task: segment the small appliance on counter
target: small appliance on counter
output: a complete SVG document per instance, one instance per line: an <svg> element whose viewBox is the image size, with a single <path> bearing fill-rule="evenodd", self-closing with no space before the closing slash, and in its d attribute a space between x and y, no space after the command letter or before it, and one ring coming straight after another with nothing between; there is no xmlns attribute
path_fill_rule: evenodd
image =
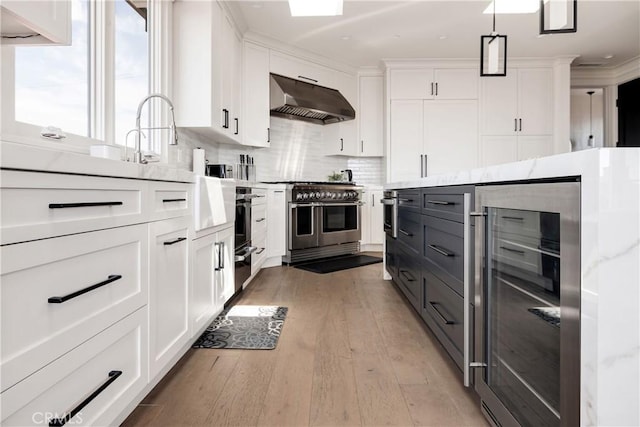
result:
<svg viewBox="0 0 640 427"><path fill-rule="evenodd" d="M208 176L220 178L234 178L234 172L233 174L234 169L232 165L226 164L212 164L206 166L206 175Z"/></svg>

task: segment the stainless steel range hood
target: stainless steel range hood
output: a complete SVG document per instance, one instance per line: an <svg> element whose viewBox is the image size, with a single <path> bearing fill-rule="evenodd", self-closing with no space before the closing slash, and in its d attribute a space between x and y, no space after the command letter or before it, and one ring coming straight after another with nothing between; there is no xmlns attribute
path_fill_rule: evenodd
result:
<svg viewBox="0 0 640 427"><path fill-rule="evenodd" d="M301 120L323 125L355 119L355 110L339 91L275 74L270 74L270 115L297 120Z"/></svg>

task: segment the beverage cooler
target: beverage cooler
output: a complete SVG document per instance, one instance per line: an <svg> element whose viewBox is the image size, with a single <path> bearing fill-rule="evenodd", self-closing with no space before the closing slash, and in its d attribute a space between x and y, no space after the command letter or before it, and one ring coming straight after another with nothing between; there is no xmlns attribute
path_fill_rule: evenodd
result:
<svg viewBox="0 0 640 427"><path fill-rule="evenodd" d="M475 370L475 387L481 398L483 413L497 425L548 426L579 426L580 382L580 182L558 182L514 185L477 186L476 193L475 287L475 360L471 365Z"/></svg>

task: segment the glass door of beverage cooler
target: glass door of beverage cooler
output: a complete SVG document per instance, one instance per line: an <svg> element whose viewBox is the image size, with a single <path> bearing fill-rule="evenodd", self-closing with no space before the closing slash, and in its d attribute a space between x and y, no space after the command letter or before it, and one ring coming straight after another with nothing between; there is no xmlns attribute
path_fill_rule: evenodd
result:
<svg viewBox="0 0 640 427"><path fill-rule="evenodd" d="M482 399L484 412L503 425L542 426L579 425L579 316L580 310L579 259L579 183L554 183L484 187L476 192L477 210L485 222L476 224L476 273L477 277L476 348L477 369L476 386Z"/></svg>

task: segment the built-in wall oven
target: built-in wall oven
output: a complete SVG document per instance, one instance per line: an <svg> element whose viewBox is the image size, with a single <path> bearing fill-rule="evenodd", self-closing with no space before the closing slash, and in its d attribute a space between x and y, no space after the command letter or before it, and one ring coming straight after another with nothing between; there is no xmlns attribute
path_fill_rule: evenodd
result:
<svg viewBox="0 0 640 427"><path fill-rule="evenodd" d="M258 249L252 246L251 241L251 199L256 196L251 193L251 188L245 187L236 187L235 226L235 293L238 293L242 288L243 283L251 276L251 254Z"/></svg>
<svg viewBox="0 0 640 427"><path fill-rule="evenodd" d="M353 185L345 184L313 183L296 183L288 186L288 248L283 262L290 263L358 252L361 235L361 188Z"/></svg>
<svg viewBox="0 0 640 427"><path fill-rule="evenodd" d="M580 423L580 184L575 182L538 183L477 187L475 215L480 220L476 222L475 295L475 361L470 365L475 368L475 387L481 398L483 412L495 425L550 426L573 426Z"/></svg>

